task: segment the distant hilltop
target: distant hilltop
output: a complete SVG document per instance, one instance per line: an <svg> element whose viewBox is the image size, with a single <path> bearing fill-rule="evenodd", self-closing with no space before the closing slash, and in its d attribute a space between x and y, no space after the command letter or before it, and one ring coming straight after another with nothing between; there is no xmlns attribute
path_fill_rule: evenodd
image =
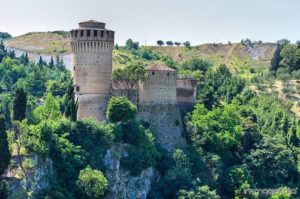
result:
<svg viewBox="0 0 300 199"><path fill-rule="evenodd" d="M247 61L253 65L262 68L267 67L271 59L276 48L276 44L272 43L256 43L251 45L236 43L228 44L204 44L191 47L193 48L187 50L184 46L146 46L148 47L140 46L141 49L146 48L163 55L170 56L175 61L182 63L191 58L196 57L206 59L214 65L225 64L230 67L233 65L238 65ZM25 51L31 53L32 60L37 60L41 55L46 61L50 60L51 56L60 56L64 58L67 68L70 68L70 55L71 51L70 42L70 37L69 32L61 31L55 31L51 32L32 32L21 36L15 37L5 41L5 46L12 50L14 49L18 50L20 54ZM136 59L131 54L126 51L122 51L122 47L118 50L114 49L113 58L113 67L116 68L122 67L128 60Z"/></svg>

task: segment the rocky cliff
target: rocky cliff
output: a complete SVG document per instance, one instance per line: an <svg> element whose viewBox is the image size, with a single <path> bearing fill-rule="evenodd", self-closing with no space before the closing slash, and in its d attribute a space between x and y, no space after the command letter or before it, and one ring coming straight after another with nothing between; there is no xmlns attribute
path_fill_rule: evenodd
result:
<svg viewBox="0 0 300 199"><path fill-rule="evenodd" d="M106 170L105 175L109 183L109 192L107 195L106 199L146 199L148 193L151 187L152 182L154 182L158 175L156 170L152 167L142 171L141 174L135 177L130 176L129 172L124 170L120 166L120 161L121 157L125 157L128 156L127 149L129 145L123 144L118 144L120 145L115 145L110 148L107 152L104 158L104 162L107 167L107 172Z"/></svg>

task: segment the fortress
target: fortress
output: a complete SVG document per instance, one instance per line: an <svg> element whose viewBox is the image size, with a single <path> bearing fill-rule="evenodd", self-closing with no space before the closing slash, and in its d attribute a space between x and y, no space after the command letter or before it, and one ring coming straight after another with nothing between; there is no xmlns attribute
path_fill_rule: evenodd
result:
<svg viewBox="0 0 300 199"><path fill-rule="evenodd" d="M113 86L111 79L112 67L112 53L114 45L115 32L105 28L105 23L92 20L79 23L79 28L71 30L72 66L72 75L75 87L75 92L79 105L77 115L77 119L87 118L87 117L102 121L106 119L105 114L109 98L112 96L120 96L122 92ZM194 104L196 99L196 84L194 79L177 79L177 75L176 70L158 63L145 68L149 74L149 78L144 82L139 85L135 95L130 100L135 104L139 106L156 105L173 105L185 109L191 108Z"/></svg>

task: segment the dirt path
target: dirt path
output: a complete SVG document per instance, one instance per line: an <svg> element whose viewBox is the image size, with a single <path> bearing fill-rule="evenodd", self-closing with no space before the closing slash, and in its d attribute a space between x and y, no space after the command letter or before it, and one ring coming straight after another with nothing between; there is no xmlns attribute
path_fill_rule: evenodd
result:
<svg viewBox="0 0 300 199"><path fill-rule="evenodd" d="M229 58L231 57L233 52L238 45L238 43L233 43L235 44L232 44L229 50L226 55L225 60L224 58L224 63L228 66L230 66L230 63L227 62L229 62Z"/></svg>

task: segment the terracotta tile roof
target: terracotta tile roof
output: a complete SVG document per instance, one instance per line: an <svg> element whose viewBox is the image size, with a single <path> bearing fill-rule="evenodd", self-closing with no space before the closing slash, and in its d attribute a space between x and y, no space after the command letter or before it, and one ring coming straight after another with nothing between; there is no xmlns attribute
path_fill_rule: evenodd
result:
<svg viewBox="0 0 300 199"><path fill-rule="evenodd" d="M157 63L146 67L145 69L148 70L154 70L158 71L156 70L163 71L176 71L176 70L161 64Z"/></svg>

